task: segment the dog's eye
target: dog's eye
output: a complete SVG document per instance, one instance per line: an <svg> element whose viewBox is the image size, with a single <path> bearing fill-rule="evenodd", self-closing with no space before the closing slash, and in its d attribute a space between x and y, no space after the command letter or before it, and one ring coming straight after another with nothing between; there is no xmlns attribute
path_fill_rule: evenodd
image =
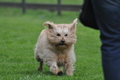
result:
<svg viewBox="0 0 120 80"><path fill-rule="evenodd" d="M62 36L59 34L57 34L57 36Z"/></svg>
<svg viewBox="0 0 120 80"><path fill-rule="evenodd" d="M65 34L65 36L68 36L68 34Z"/></svg>

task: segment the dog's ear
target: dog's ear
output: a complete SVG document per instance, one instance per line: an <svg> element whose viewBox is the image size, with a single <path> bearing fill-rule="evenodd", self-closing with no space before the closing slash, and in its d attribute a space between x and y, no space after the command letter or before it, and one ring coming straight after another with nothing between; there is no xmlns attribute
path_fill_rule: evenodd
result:
<svg viewBox="0 0 120 80"><path fill-rule="evenodd" d="M53 29L54 27L54 23L52 22L47 21L42 25L44 26L48 26L49 29Z"/></svg>
<svg viewBox="0 0 120 80"><path fill-rule="evenodd" d="M71 24L71 28L70 29L71 33L75 33L76 31L76 29L77 19L78 21L77 17Z"/></svg>

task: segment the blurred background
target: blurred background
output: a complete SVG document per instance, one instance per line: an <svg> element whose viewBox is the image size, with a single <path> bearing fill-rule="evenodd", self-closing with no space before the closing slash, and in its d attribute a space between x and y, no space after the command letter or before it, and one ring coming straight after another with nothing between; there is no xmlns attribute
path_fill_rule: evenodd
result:
<svg viewBox="0 0 120 80"><path fill-rule="evenodd" d="M37 0L32 1L34 0L0 0L0 6L3 7L11 7L22 8L22 13L25 13L26 11L26 9L45 9L51 11L58 11L58 15L61 15L61 12L62 10L67 11L80 11L80 10L82 6L81 6L83 2L83 0L75 0L77 1L72 0L68 2L67 0L43 0L45 1Z"/></svg>
<svg viewBox="0 0 120 80"><path fill-rule="evenodd" d="M58 0L25 0L26 2L37 3L57 3ZM82 4L83 0L68 0L70 1L66 0L62 0L60 1L64 4L79 4L77 5ZM0 0L0 1L9 2L21 2L23 0Z"/></svg>

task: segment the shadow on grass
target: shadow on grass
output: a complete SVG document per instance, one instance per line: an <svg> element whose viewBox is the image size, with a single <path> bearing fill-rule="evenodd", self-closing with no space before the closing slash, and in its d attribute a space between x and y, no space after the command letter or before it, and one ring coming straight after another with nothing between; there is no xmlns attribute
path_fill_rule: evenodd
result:
<svg viewBox="0 0 120 80"><path fill-rule="evenodd" d="M35 70L31 70L29 71L20 71L15 73L15 74L19 74L30 75L50 75L51 76L55 74L53 74L49 71L39 71Z"/></svg>

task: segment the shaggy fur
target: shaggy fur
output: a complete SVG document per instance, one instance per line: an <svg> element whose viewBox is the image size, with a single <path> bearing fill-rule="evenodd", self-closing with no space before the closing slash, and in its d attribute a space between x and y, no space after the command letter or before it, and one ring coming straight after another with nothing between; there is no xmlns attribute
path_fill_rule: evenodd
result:
<svg viewBox="0 0 120 80"><path fill-rule="evenodd" d="M76 41L76 29L77 19L76 19L70 24L55 24L52 22L47 21L42 25L47 26L49 27L45 29L40 33L40 35L36 44L36 47L34 52L36 60L39 62L40 62L40 64L38 68L39 72L40 71L44 68L42 67L43 63L44 63L51 68L50 69L50 70L53 74L58 75L62 75L63 73L63 72L59 67L63 66L66 72L66 75L71 75L69 76L73 75L74 66L73 68L73 66L76 60L76 58L74 52L74 44Z"/></svg>

